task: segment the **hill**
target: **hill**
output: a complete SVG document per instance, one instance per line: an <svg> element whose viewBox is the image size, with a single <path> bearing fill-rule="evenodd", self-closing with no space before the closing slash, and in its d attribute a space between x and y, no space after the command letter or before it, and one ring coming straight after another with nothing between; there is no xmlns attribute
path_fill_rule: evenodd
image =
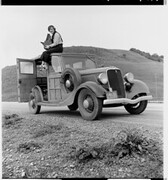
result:
<svg viewBox="0 0 168 180"><path fill-rule="evenodd" d="M163 100L163 64L164 63L151 60L140 54L133 51L109 49L106 49L94 47L74 46L70 47L65 47L64 50L65 53L88 53L96 55L97 57L96 59L98 64L100 65L104 64L104 66L115 66L121 69L123 75L128 72L132 72L137 80L138 79L139 79L145 82L149 87L152 94L154 98L154 100ZM2 69L2 101L17 101L17 76L16 67L15 65L13 66L8 66Z"/></svg>
<svg viewBox="0 0 168 180"><path fill-rule="evenodd" d="M12 65L14 66L8 66L2 69L2 101L17 101L17 74L16 65Z"/></svg>

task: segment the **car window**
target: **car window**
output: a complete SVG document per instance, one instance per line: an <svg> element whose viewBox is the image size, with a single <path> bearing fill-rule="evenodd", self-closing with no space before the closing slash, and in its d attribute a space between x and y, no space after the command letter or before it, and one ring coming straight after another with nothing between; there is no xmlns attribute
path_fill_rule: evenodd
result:
<svg viewBox="0 0 168 180"><path fill-rule="evenodd" d="M83 67L82 62L77 62L73 64L73 68L78 69L83 69Z"/></svg>
<svg viewBox="0 0 168 180"><path fill-rule="evenodd" d="M73 58L64 58L63 60L66 68L69 67L71 67L77 69L87 69L96 68L96 66L95 62L90 59L83 58L81 59L75 57Z"/></svg>
<svg viewBox="0 0 168 180"><path fill-rule="evenodd" d="M70 64L66 64L65 67L67 68L71 67Z"/></svg>
<svg viewBox="0 0 168 180"><path fill-rule="evenodd" d="M85 65L86 69L91 69L96 67L94 62L89 59L88 58L85 62Z"/></svg>
<svg viewBox="0 0 168 180"><path fill-rule="evenodd" d="M33 74L33 62L20 62L20 73L25 74Z"/></svg>
<svg viewBox="0 0 168 180"><path fill-rule="evenodd" d="M56 57L56 56L52 58L52 66L54 71L57 72L62 72L61 61L60 57Z"/></svg>

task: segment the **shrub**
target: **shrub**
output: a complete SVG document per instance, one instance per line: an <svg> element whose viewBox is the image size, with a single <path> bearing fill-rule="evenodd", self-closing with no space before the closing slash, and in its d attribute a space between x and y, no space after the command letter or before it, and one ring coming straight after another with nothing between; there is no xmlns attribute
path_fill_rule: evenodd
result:
<svg viewBox="0 0 168 180"><path fill-rule="evenodd" d="M160 62L163 62L164 56L162 55L160 56L157 54L156 53L152 55L149 53L144 52L140 50L133 48L132 48L129 50L137 53L149 59Z"/></svg>
<svg viewBox="0 0 168 180"><path fill-rule="evenodd" d="M2 119L3 123L2 122L2 127L9 128L14 126L19 123L20 123L20 121L24 118L19 117L17 114L14 114L10 115L4 115Z"/></svg>
<svg viewBox="0 0 168 180"><path fill-rule="evenodd" d="M110 163L111 159L111 158L115 158L117 160L124 157L125 156L131 156L140 155L138 156L150 154L152 159L154 154L156 154L160 156L159 150L159 146L157 142L144 136L138 129L127 129L120 131L118 131L114 138L112 138L109 142L101 144L93 145L84 144L84 145L77 147L71 147L70 156L70 158L72 158L80 162L88 161L94 159L101 159L106 158Z"/></svg>

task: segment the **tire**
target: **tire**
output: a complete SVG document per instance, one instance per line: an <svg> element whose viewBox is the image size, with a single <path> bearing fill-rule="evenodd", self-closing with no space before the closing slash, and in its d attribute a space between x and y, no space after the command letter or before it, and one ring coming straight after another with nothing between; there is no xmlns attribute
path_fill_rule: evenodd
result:
<svg viewBox="0 0 168 180"><path fill-rule="evenodd" d="M78 99L78 105L80 113L83 119L88 120L93 120L98 119L102 111L102 107L103 101L102 99L96 97L96 96L91 90L87 89L82 89L79 94Z"/></svg>
<svg viewBox="0 0 168 180"><path fill-rule="evenodd" d="M78 70L73 68L66 68L62 74L64 75L62 75L62 79L61 81L64 85L66 92L69 93L73 92L81 83L82 79L81 81L81 76Z"/></svg>
<svg viewBox="0 0 168 180"><path fill-rule="evenodd" d="M41 102L41 97L39 91L36 89L35 88L31 94L30 92L29 101L29 111L33 114L39 114L41 109L41 106L36 104L39 102Z"/></svg>
<svg viewBox="0 0 168 180"><path fill-rule="evenodd" d="M138 102L140 103L132 104L128 104L124 106L127 112L129 112L131 114L140 114L141 113L146 109L148 102L147 100L143 100L143 101ZM135 99L143 95L137 95L133 98L131 99Z"/></svg>
<svg viewBox="0 0 168 180"><path fill-rule="evenodd" d="M73 104L68 106L69 110L72 111L76 111L78 108L78 104L77 103L73 103Z"/></svg>

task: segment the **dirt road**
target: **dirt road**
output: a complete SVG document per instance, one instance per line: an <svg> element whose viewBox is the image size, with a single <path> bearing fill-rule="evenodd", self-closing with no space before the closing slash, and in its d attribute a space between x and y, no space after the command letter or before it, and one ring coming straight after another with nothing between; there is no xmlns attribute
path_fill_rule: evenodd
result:
<svg viewBox="0 0 168 180"><path fill-rule="evenodd" d="M159 127L163 126L163 104L161 103L149 103L147 108L142 114L138 115L131 115L123 108L125 107L109 108L104 108L102 114L101 119L100 117L101 122L106 122L108 121L112 123L115 122L131 123L135 124L137 123L145 125L153 126L157 126ZM62 115L66 118L71 119L79 119L81 122L81 117L79 113L79 111L75 112L70 112L67 107L45 107L43 106L40 114L49 115L55 117ZM13 112L17 113L27 115L29 114L28 104L27 103L7 102L3 102L2 105L2 112ZM84 119L83 122L85 122Z"/></svg>
<svg viewBox="0 0 168 180"><path fill-rule="evenodd" d="M109 108L104 108L101 116L100 120L92 121L87 121L82 119L78 110L75 112L70 112L67 107L46 107L42 106L41 113L37 115L33 115L29 113L28 105L27 103L7 102L3 102L2 105L2 112L5 113L14 113L19 114L22 116L27 117L44 120L45 118L45 122L50 124L54 124L54 122L56 122L60 121L71 127L75 126L76 127L85 131L94 132L99 134L101 133L105 135L107 137L110 133L115 131L120 130L123 128L132 127L132 128L137 127L145 128L153 130L160 129L160 131L163 127L163 104L161 103L149 103L147 109L142 114L138 115L131 115L123 108L125 107Z"/></svg>

